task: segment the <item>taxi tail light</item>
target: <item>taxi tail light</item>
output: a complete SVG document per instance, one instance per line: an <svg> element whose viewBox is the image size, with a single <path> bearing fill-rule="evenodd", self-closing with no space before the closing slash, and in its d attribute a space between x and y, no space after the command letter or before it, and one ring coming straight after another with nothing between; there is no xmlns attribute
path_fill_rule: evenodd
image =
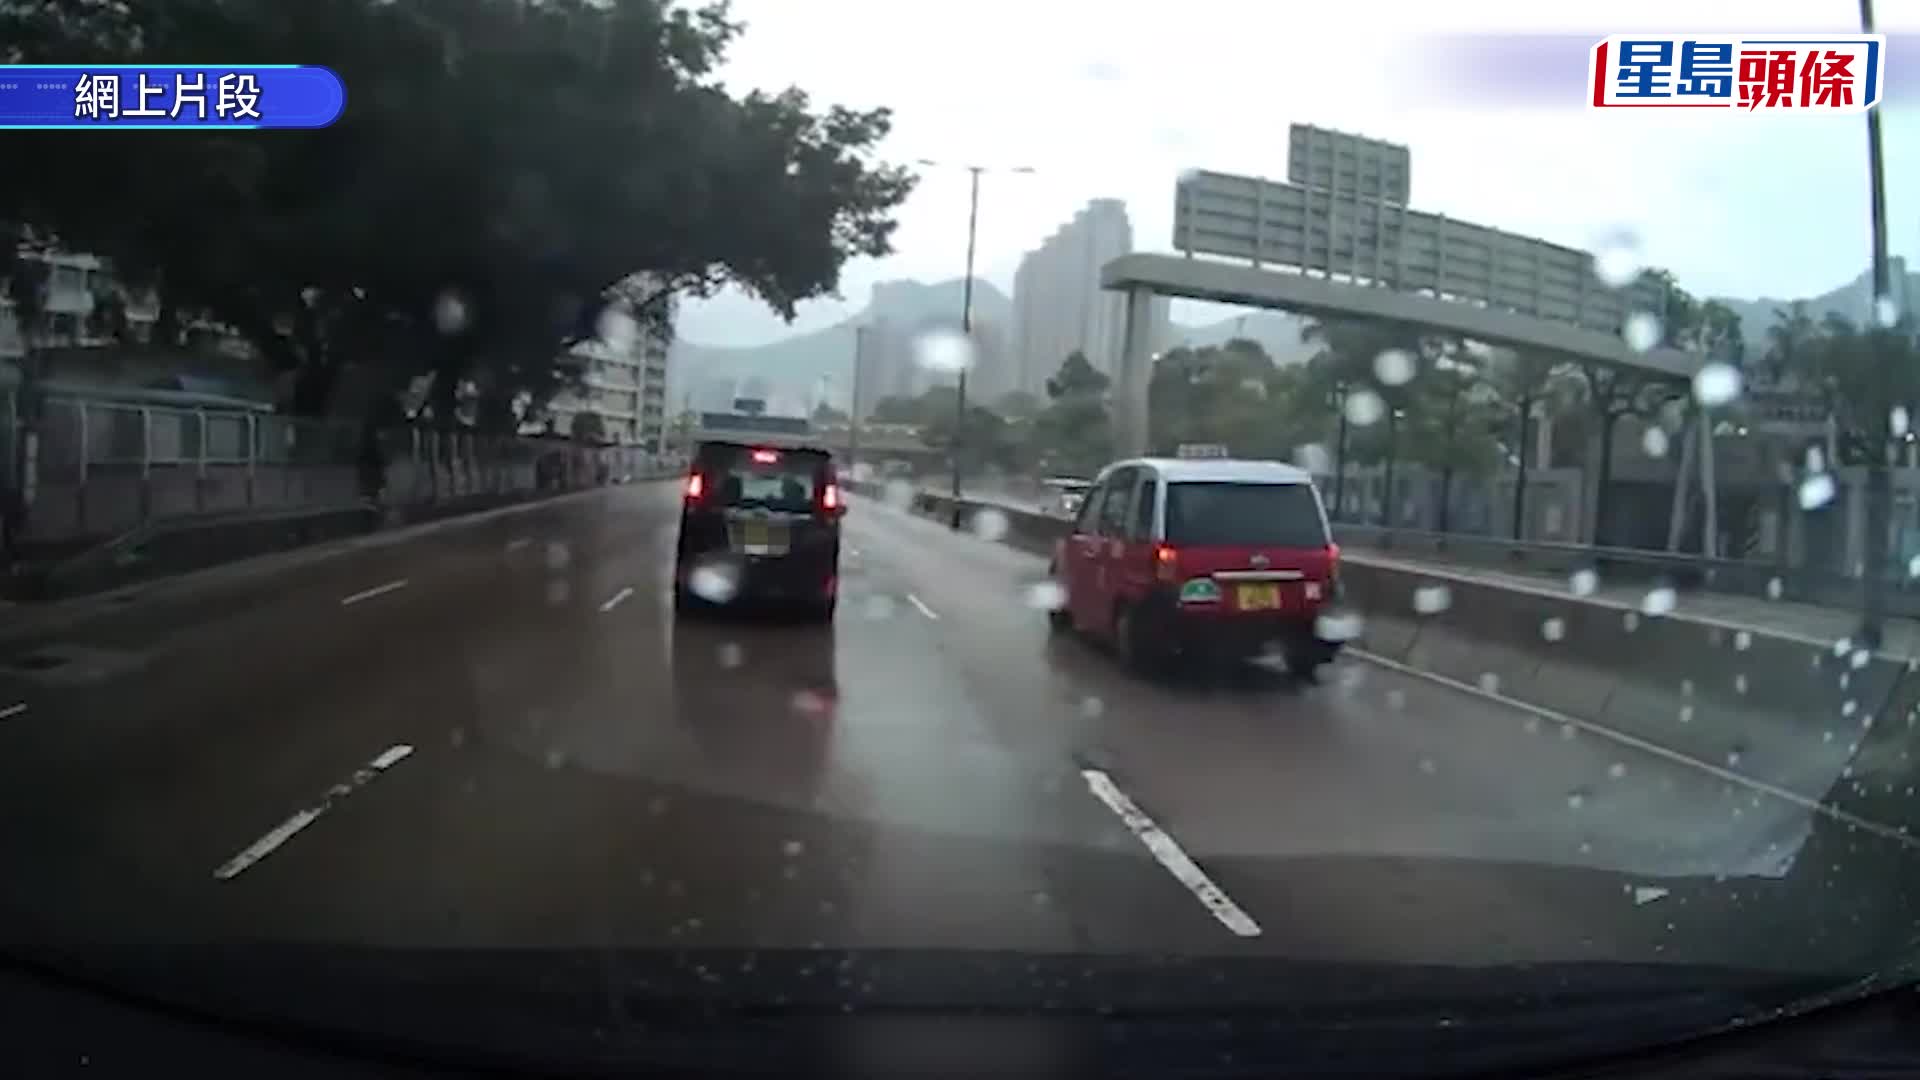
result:
<svg viewBox="0 0 1920 1080"><path fill-rule="evenodd" d="M1173 582L1179 580L1178 561L1178 551L1168 544L1156 544L1153 550L1155 577L1160 582Z"/></svg>

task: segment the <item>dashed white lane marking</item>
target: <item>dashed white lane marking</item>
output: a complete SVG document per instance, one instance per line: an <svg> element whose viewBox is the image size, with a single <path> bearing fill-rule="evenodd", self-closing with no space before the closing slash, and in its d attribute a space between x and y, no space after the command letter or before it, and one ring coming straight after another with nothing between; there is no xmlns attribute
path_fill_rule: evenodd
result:
<svg viewBox="0 0 1920 1080"><path fill-rule="evenodd" d="M412 753L413 747L407 744L396 744L378 755L364 767L357 769L347 781L333 785L319 802L296 812L215 870L213 876L219 880L229 880L259 862L318 819L341 800L364 786Z"/></svg>
<svg viewBox="0 0 1920 1080"><path fill-rule="evenodd" d="M402 578L394 580L350 595L341 599L340 603L343 607L350 605L407 587L410 580Z"/></svg>
<svg viewBox="0 0 1920 1080"><path fill-rule="evenodd" d="M939 615L914 594L908 592L907 599L922 615L931 620L939 620Z"/></svg>
<svg viewBox="0 0 1920 1080"><path fill-rule="evenodd" d="M527 546L530 542L529 538L523 537L510 539L505 546L505 550L510 552L519 550Z"/></svg>
<svg viewBox="0 0 1920 1080"><path fill-rule="evenodd" d="M1771 797L1910 848L1920 848L1920 839L1910 835L1907 829L1865 819L1796 792L1590 720L1586 720L1432 672L1426 671L1348 644L1344 651L1358 658L1399 673L1431 682L1570 728L1574 728L1747 789Z"/></svg>
<svg viewBox="0 0 1920 1080"><path fill-rule="evenodd" d="M1241 937L1261 936L1262 928L1222 890L1184 851L1173 838L1164 831L1123 792L1103 770L1089 768L1080 770L1091 792L1115 813L1165 869L1194 895L1205 908L1234 934Z"/></svg>
<svg viewBox="0 0 1920 1080"><path fill-rule="evenodd" d="M24 703L15 703L0 708L0 720L7 719L22 714L28 710L28 705Z"/></svg>
<svg viewBox="0 0 1920 1080"><path fill-rule="evenodd" d="M622 588L598 607L601 612L609 612L634 594L634 588L629 586Z"/></svg>

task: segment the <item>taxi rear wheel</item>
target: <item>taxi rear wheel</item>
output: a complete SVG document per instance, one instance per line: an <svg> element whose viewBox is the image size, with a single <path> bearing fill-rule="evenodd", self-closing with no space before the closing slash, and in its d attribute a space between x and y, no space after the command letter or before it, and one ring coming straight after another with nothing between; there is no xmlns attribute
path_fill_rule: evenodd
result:
<svg viewBox="0 0 1920 1080"><path fill-rule="evenodd" d="M1059 581L1057 565L1050 565L1048 569L1048 580L1054 587L1053 594L1049 599L1058 605L1048 607L1047 616L1049 628L1053 631L1066 631L1071 629L1071 619L1065 586Z"/></svg>
<svg viewBox="0 0 1920 1080"><path fill-rule="evenodd" d="M1156 674L1164 667L1167 654L1160 644L1152 639L1147 620L1143 619L1133 606L1120 606L1115 614L1113 632L1114 644L1125 667L1142 674Z"/></svg>

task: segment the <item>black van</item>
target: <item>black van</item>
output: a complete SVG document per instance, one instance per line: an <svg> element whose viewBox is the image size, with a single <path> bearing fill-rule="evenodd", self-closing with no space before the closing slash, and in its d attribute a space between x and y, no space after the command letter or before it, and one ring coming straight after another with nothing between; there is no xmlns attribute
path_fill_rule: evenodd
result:
<svg viewBox="0 0 1920 1080"><path fill-rule="evenodd" d="M675 611L769 602L826 622L832 618L836 605L841 522L846 507L831 454L820 448L709 441L698 443L684 487L674 577Z"/></svg>

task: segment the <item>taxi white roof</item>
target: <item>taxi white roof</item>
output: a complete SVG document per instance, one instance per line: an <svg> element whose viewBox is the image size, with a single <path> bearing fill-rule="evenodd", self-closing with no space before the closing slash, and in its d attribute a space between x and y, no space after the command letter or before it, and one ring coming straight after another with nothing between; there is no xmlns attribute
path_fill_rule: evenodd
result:
<svg viewBox="0 0 1920 1080"><path fill-rule="evenodd" d="M1100 474L1102 479L1114 470L1129 466L1142 466L1154 469L1170 483L1187 482L1202 482L1260 484L1305 484L1311 482L1311 474L1305 470L1289 464L1274 461L1222 458L1160 458L1149 457L1122 460L1110 464Z"/></svg>

